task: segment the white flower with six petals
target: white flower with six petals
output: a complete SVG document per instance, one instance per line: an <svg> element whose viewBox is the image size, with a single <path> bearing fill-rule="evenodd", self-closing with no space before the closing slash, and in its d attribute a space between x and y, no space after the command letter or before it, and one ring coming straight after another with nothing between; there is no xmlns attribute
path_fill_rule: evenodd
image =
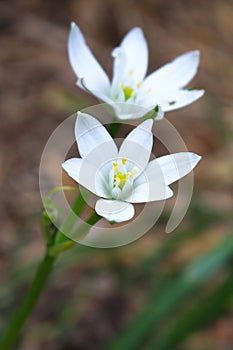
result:
<svg viewBox="0 0 233 350"><path fill-rule="evenodd" d="M198 50L190 51L179 56L152 73L145 78L148 66L148 48L147 43L141 28L137 27L130 30L123 39L119 46L112 51L113 61L113 77L111 83L106 73L94 56L87 45L83 35L78 26L72 22L68 43L69 60L74 71L78 78L77 85L113 107L118 118L123 119L131 119L140 118L143 114L142 110L137 111L132 107L139 106L151 110L158 106L160 106L156 119L161 119L163 116L163 112L174 110L188 105L200 98L204 94L204 90L184 89L196 74L198 68L200 55Z"/></svg>
<svg viewBox="0 0 233 350"><path fill-rule="evenodd" d="M111 222L121 222L129 220L134 216L135 212L134 207L132 203L143 203L167 199L174 194L168 185L178 180L190 172L198 163L201 157L191 152L184 152L163 156L149 162L153 143L153 135L151 131L153 120L149 119L143 122L132 131L128 135L122 143L119 150L108 132L101 123L91 116L84 113L78 112L75 128L75 135L79 151L82 158L73 158L65 161L62 166L69 176L81 185L99 197L95 205L95 209L98 214Z"/></svg>

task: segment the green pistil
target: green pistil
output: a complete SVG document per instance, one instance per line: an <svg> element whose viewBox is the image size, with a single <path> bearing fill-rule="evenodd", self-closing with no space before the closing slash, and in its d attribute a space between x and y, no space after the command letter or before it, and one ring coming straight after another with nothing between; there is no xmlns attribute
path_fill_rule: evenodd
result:
<svg viewBox="0 0 233 350"><path fill-rule="evenodd" d="M132 95L134 90L130 87L124 87L123 90L125 98L125 100L128 100Z"/></svg>
<svg viewBox="0 0 233 350"><path fill-rule="evenodd" d="M124 83L122 83L120 84L122 89L124 93L125 100L127 101L132 95L134 91L134 89L129 86L124 86Z"/></svg>

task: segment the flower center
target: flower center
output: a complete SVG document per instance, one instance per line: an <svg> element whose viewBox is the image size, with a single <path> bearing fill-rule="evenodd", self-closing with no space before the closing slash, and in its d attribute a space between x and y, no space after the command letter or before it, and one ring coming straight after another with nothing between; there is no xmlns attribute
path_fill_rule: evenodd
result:
<svg viewBox="0 0 233 350"><path fill-rule="evenodd" d="M120 84L122 89L124 93L124 96L126 101L133 95L134 91L134 89L129 86L124 86L124 83L122 83Z"/></svg>
<svg viewBox="0 0 233 350"><path fill-rule="evenodd" d="M138 168L134 167L131 172L127 172L126 167L127 158L125 157L124 156L121 160L122 165L121 168L122 168L120 172L119 169L119 165L117 161L113 161L112 164L113 164L114 176L114 187L118 187L122 190L124 186L128 179L132 179L133 180L136 174Z"/></svg>

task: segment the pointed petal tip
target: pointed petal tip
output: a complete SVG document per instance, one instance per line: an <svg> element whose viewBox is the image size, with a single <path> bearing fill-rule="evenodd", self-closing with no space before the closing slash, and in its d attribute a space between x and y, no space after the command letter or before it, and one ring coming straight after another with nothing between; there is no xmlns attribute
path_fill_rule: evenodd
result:
<svg viewBox="0 0 233 350"><path fill-rule="evenodd" d="M78 139L79 131L82 130L83 130L83 128L86 124L86 122L89 122L87 121L93 118L89 115L85 113L83 113L80 111L78 111L77 114L77 116L75 124L75 130L76 140Z"/></svg>
<svg viewBox="0 0 233 350"><path fill-rule="evenodd" d="M116 47L112 50L111 55L114 59L115 58L119 57L120 53L121 55L121 50L123 50L119 47Z"/></svg>
<svg viewBox="0 0 233 350"><path fill-rule="evenodd" d="M199 58L200 54L200 50L196 49L192 50L191 50L184 53L183 55L186 55L189 56L187 55Z"/></svg>
<svg viewBox="0 0 233 350"><path fill-rule="evenodd" d="M128 35L137 34L135 35L140 35L144 36L144 33L141 27L137 26L134 27L129 30L128 31L125 36L123 39L123 41L125 37L126 38Z"/></svg>
<svg viewBox="0 0 233 350"><path fill-rule="evenodd" d="M175 58L175 60L183 57L184 58L189 59L191 63L195 66L192 67L195 68L197 72L197 70L199 65L200 59L200 51L197 49L193 50L191 50L186 52Z"/></svg>
<svg viewBox="0 0 233 350"><path fill-rule="evenodd" d="M71 21L70 24L70 34L74 34L72 35L76 34L77 35L78 33L82 35L81 31L77 24L73 21Z"/></svg>
<svg viewBox="0 0 233 350"><path fill-rule="evenodd" d="M160 120L164 118L164 112L161 106L158 106L158 110L157 115L155 118L156 121Z"/></svg>
<svg viewBox="0 0 233 350"><path fill-rule="evenodd" d="M191 157L192 161L196 163L197 164L202 158L203 157L199 155L194 153L189 154L191 155Z"/></svg>
<svg viewBox="0 0 233 350"><path fill-rule="evenodd" d="M72 166L72 162L69 158L68 160L65 160L61 165L63 169L64 170L68 173L69 170Z"/></svg>
<svg viewBox="0 0 233 350"><path fill-rule="evenodd" d="M80 111L78 111L77 114L77 118L76 123L82 122L86 120L96 121L97 123L97 120L92 116L90 114L84 113Z"/></svg>
<svg viewBox="0 0 233 350"><path fill-rule="evenodd" d="M169 198L173 197L174 193L172 189L168 186L166 188L166 198L164 199L169 199Z"/></svg>
<svg viewBox="0 0 233 350"><path fill-rule="evenodd" d="M139 33L143 35L144 35L144 33L141 27L137 26L133 27L129 32L138 32L139 35Z"/></svg>
<svg viewBox="0 0 233 350"><path fill-rule="evenodd" d="M203 157L195 153L189 152L189 157L191 165L191 167L190 171L195 168L198 163L199 163L202 158Z"/></svg>
<svg viewBox="0 0 233 350"><path fill-rule="evenodd" d="M65 160L61 165L63 169L67 172L69 172L69 170L74 169L72 170L76 171L76 169L81 163L80 164L81 159L79 158L71 158L66 160Z"/></svg>
<svg viewBox="0 0 233 350"><path fill-rule="evenodd" d="M146 120L139 125L140 126L144 128L145 129L151 130L153 125L153 119L148 119Z"/></svg>
<svg viewBox="0 0 233 350"><path fill-rule="evenodd" d="M200 95L201 98L205 93L205 90L204 89L201 89L200 91L199 89Z"/></svg>
<svg viewBox="0 0 233 350"><path fill-rule="evenodd" d="M77 111L77 117L82 117L84 115L81 111Z"/></svg>
<svg viewBox="0 0 233 350"><path fill-rule="evenodd" d="M91 115L87 113L84 113L80 111L78 111L77 114L77 116L75 124L75 129L76 141L83 133L84 132L90 131L94 128L95 129L98 125L99 127L101 126L104 128L98 120Z"/></svg>
<svg viewBox="0 0 233 350"><path fill-rule="evenodd" d="M200 56L200 50L196 49L191 51L194 55L199 56Z"/></svg>
<svg viewBox="0 0 233 350"><path fill-rule="evenodd" d="M189 103L191 103L197 100L202 97L205 93L205 90L203 89L189 89L188 88L180 90L183 91L188 92L189 96L193 96L193 98L194 98L192 102Z"/></svg>
<svg viewBox="0 0 233 350"><path fill-rule="evenodd" d="M148 124L147 122L148 129L150 129L151 131L153 124L153 119L148 119Z"/></svg>

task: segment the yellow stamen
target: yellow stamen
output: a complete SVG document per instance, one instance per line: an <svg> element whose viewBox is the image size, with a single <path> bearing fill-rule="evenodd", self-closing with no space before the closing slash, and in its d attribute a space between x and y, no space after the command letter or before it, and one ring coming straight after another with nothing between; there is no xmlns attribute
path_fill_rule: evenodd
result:
<svg viewBox="0 0 233 350"><path fill-rule="evenodd" d="M119 186L119 187L121 190L124 186L129 176L130 178L131 174L130 172L126 173L118 172L119 173L115 174L114 178L114 182L115 186Z"/></svg>
<svg viewBox="0 0 233 350"><path fill-rule="evenodd" d="M137 167L134 167L132 170L131 175L132 179L134 179L136 175L137 171Z"/></svg>
<svg viewBox="0 0 233 350"><path fill-rule="evenodd" d="M128 75L131 76L132 76L132 75L134 71L134 69L130 69L128 72Z"/></svg>
<svg viewBox="0 0 233 350"><path fill-rule="evenodd" d="M128 158L124 157L122 159L122 164L125 165L127 161L127 159Z"/></svg>
<svg viewBox="0 0 233 350"><path fill-rule="evenodd" d="M113 168L114 172L117 172L118 170L118 163L115 161L113 161L112 164L113 164Z"/></svg>

